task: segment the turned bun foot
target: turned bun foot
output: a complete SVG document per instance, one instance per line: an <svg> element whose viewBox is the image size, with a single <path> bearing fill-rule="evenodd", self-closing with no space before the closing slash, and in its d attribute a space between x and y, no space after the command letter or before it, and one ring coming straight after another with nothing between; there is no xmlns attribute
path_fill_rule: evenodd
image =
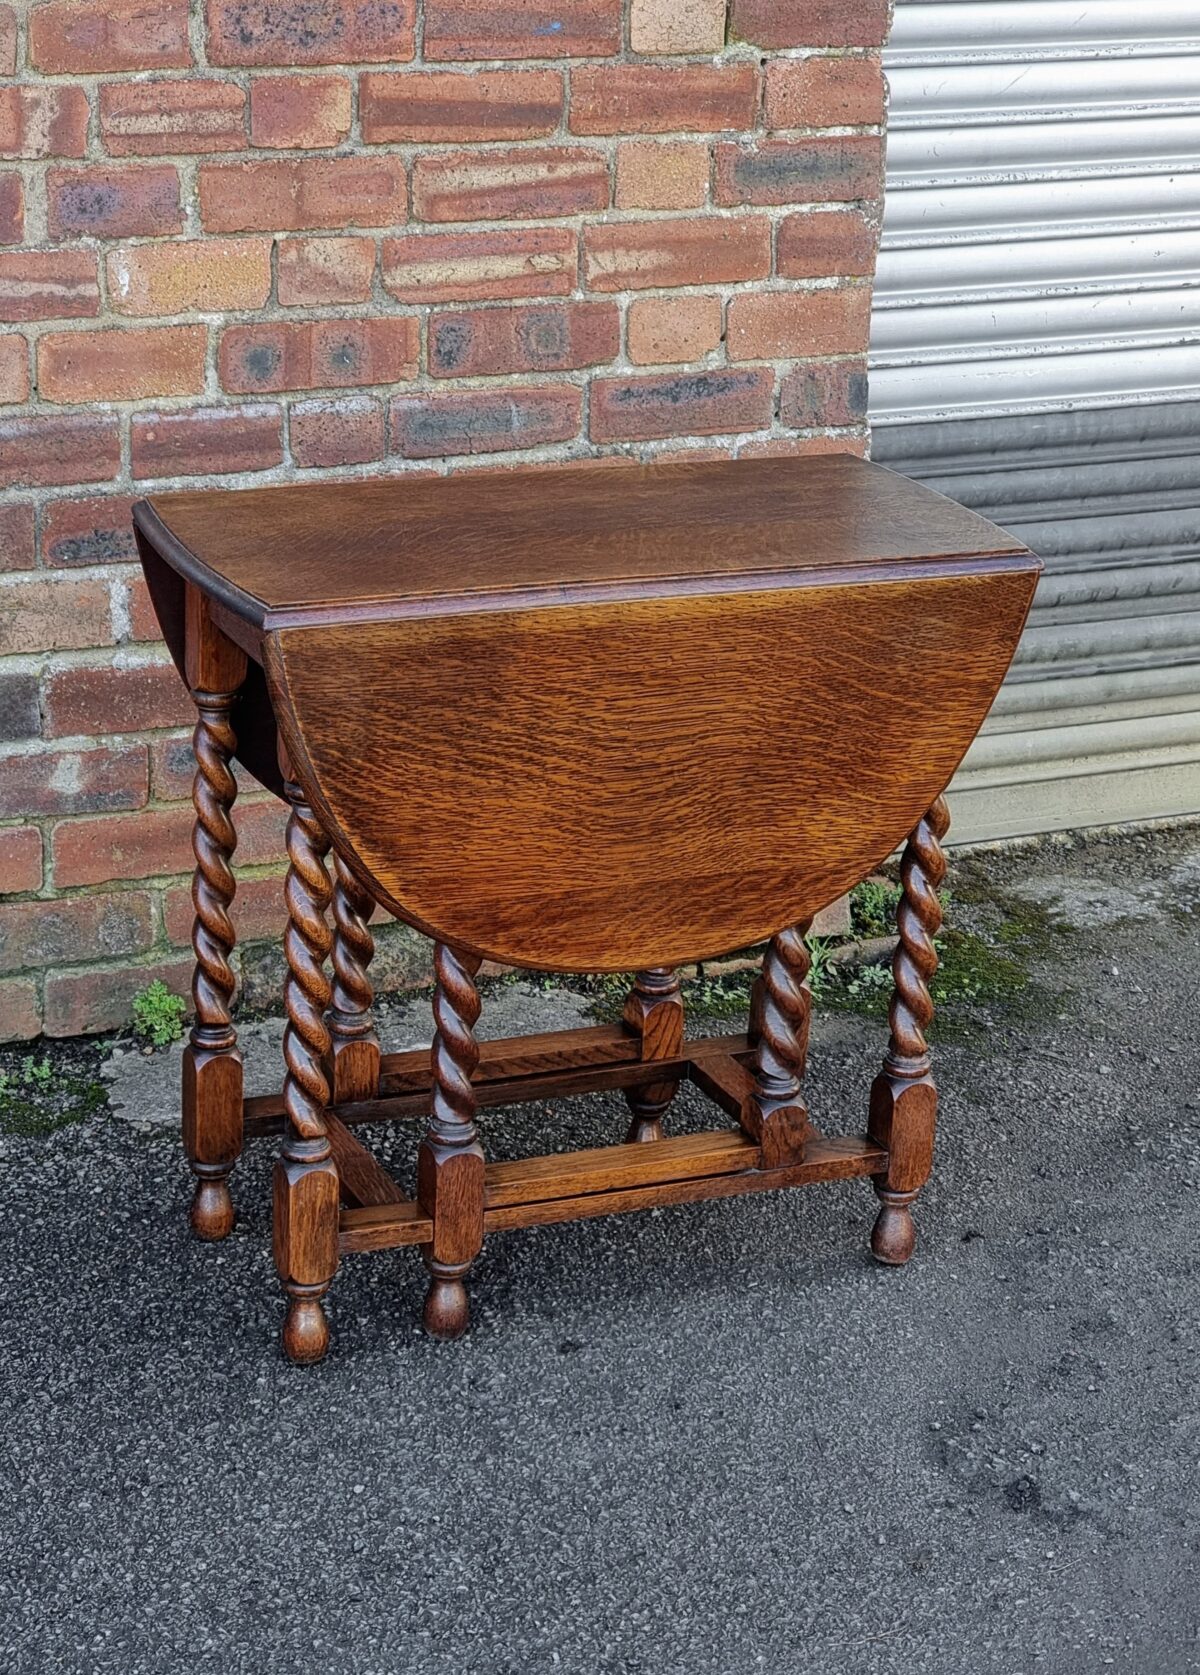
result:
<svg viewBox="0 0 1200 1675"><path fill-rule="evenodd" d="M465 1283L461 1277L433 1275L424 1305L423 1320L426 1331L439 1340L452 1340L461 1336L467 1329L469 1322L469 1300Z"/></svg>
<svg viewBox="0 0 1200 1675"><path fill-rule="evenodd" d="M886 1266L901 1266L907 1263L913 1254L916 1242L916 1233L910 1207L916 1196L915 1192L901 1193L877 1189L881 1207L872 1232L871 1249L877 1261Z"/></svg>
<svg viewBox="0 0 1200 1675"><path fill-rule="evenodd" d="M643 1117L635 1115L630 1124L626 1137L626 1143L644 1143L661 1141L665 1136L661 1119L656 1117Z"/></svg>
<svg viewBox="0 0 1200 1675"><path fill-rule="evenodd" d="M223 1177L197 1180L189 1216L191 1230L197 1239L207 1242L215 1242L226 1238L233 1228L235 1217L234 1206L227 1180Z"/></svg>
<svg viewBox="0 0 1200 1675"><path fill-rule="evenodd" d="M320 1297L290 1297L282 1338L282 1343L285 1355L293 1364L310 1365L318 1362L326 1355L330 1341L330 1331Z"/></svg>

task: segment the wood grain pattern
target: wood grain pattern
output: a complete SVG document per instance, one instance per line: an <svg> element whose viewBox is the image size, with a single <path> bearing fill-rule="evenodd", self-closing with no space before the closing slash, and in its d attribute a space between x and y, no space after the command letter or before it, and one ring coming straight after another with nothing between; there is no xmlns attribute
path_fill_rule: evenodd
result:
<svg viewBox="0 0 1200 1675"><path fill-rule="evenodd" d="M872 1176L882 1204L872 1243L880 1261L902 1263L912 1251L911 1203L930 1169L937 1104L925 1041L947 813L941 794L977 732L1016 648L1041 566L1011 537L922 487L849 457L562 471L163 496L134 508L148 586L173 657L197 697L197 1038L217 1064L237 1068L230 1015L232 754L290 802L284 1094L242 1102L217 1077L193 1110L194 1158L217 1179L242 1131L286 1130L275 1182L275 1256L290 1299L283 1344L293 1360L319 1360L329 1342L322 1302L342 1253L419 1243L431 1274L424 1321L434 1335L455 1337L468 1323L465 1275L488 1232L858 1176ZM809 1123L801 1088L808 1038L806 921L869 871L907 834L889 1051L872 1089L868 1136L826 1139ZM476 975L483 957L547 970L638 972L620 1027L479 1046ZM626 1145L486 1165L474 1122L479 1108L621 1088L635 1119ZM381 1059L371 1025L372 902L436 938L434 1047ZM747 1036L686 1044L676 967L770 939ZM427 1116L411 1201L350 1130L359 1124ZM689 1077L738 1128L663 1140L660 1119L678 1084ZM329 847L336 851L335 937L329 935Z"/></svg>
<svg viewBox="0 0 1200 1675"><path fill-rule="evenodd" d="M950 778L982 722L1007 668L1032 596L1034 572L1001 573L626 603L285 631L267 641L267 671L295 766L336 844L392 912L430 934L506 963L566 971L610 971L692 963L771 936L779 927L806 919L865 875L895 847Z"/></svg>
<svg viewBox="0 0 1200 1675"><path fill-rule="evenodd" d="M228 1181L243 1144L243 1066L231 1013L236 978L230 962L236 939L230 911L237 887L232 865L237 840L232 811L238 789L231 765L237 742L231 716L247 668L245 655L214 627L206 599L193 587L187 587L185 671L198 714L192 741L196 767L193 785L195 867L192 890L194 909L192 942L195 958L192 986L194 1021L184 1055L182 1083L182 1134L185 1152L197 1182L188 1216L193 1233L205 1242L223 1239L233 1228L235 1211Z"/></svg>
<svg viewBox="0 0 1200 1675"><path fill-rule="evenodd" d="M410 609L484 608L487 603L566 602L609 584L652 590L686 578L708 591L737 576L764 577L818 565L851 571L915 559L1024 552L1021 544L978 516L924 487L847 454L799 460L753 460L647 465L629 462L604 472L573 469L439 480L395 478L354 484L293 484L282 488L158 495L135 506L135 524L153 549L244 618L270 628L313 612L345 621L348 610L394 616L406 601Z"/></svg>
<svg viewBox="0 0 1200 1675"><path fill-rule="evenodd" d="M335 1103L373 1098L379 1092L381 1053L372 1013L374 995L367 970L374 955L374 942L369 928L374 902L340 857L336 858L333 897L334 936L332 950L333 976L331 1003L327 1018L331 1041L333 1099Z"/></svg>
<svg viewBox="0 0 1200 1675"><path fill-rule="evenodd" d="M943 920L939 891L947 869L941 842L950 826L946 800L939 797L909 838L901 863L902 895L896 912L899 939L893 962L894 989L889 1011L890 1039L882 1070L871 1086L869 1133L888 1150L888 1170L875 1182L881 1208L871 1237L875 1259L888 1266L902 1266L914 1253L916 1233L910 1208L932 1168L938 1101L926 1036L934 1011L929 985L939 966L935 938Z"/></svg>
<svg viewBox="0 0 1200 1675"><path fill-rule="evenodd" d="M412 1202L402 1189L367 1149L331 1111L325 1113L325 1122L343 1199L352 1205L395 1204Z"/></svg>
<svg viewBox="0 0 1200 1675"><path fill-rule="evenodd" d="M311 1364L323 1358L329 1346L329 1329L322 1302L336 1272L339 1184L325 1121L329 1092L325 1071L330 1042L324 1019L331 992L325 965L332 942L326 918L332 890L324 860L330 844L298 784L289 778L286 782L291 811L287 829L289 868L285 884L287 908L285 997L288 1019L284 1037L286 1130L274 1178L274 1249L276 1265L289 1300L282 1341L285 1354L296 1364Z"/></svg>
<svg viewBox="0 0 1200 1675"><path fill-rule="evenodd" d="M480 999L474 979L480 963L478 956L463 954L440 942L435 949L434 1040L432 1051L432 1099L429 1125L418 1154L417 1199L431 1218L434 1230L424 1255L431 1278L424 1309L425 1328L436 1338L455 1338L467 1330L470 1301L463 1281L482 1244L484 1161L475 1126L476 1098L471 1084L480 1056L473 1029L480 1013Z"/></svg>
<svg viewBox="0 0 1200 1675"><path fill-rule="evenodd" d="M645 1061L677 1058L682 1048L685 1021L681 986L677 973L666 967L656 967L638 974L623 1011L623 1022L638 1038L641 1056ZM660 1082L641 1085L626 1090L626 1100L632 1116L626 1139L631 1142L647 1143L663 1139L663 1119L678 1090L678 1079L667 1078Z"/></svg>
<svg viewBox="0 0 1200 1675"><path fill-rule="evenodd" d="M728 1173L759 1166L758 1148L738 1129L680 1136L653 1142L630 1142L620 1145L526 1158L490 1165L485 1170L485 1207L491 1209L506 1205L585 1195L589 1193Z"/></svg>
<svg viewBox="0 0 1200 1675"><path fill-rule="evenodd" d="M535 1202L489 1210L485 1217L485 1232L556 1223L636 1210L737 1196L747 1193L876 1175L883 1165L885 1154L867 1137L814 1138L803 1162L776 1169L751 1170L626 1189L575 1198Z"/></svg>
<svg viewBox="0 0 1200 1675"><path fill-rule="evenodd" d="M736 1172L628 1187L562 1199L546 1199L492 1208L485 1212L485 1232L489 1233L734 1196L749 1193L878 1175L886 1166L886 1153L866 1136L814 1137L802 1163L774 1170L743 1169ZM387 1249L427 1242L432 1224L415 1205L383 1205L343 1211L341 1218L340 1249L344 1253ZM752 1158L756 1152L752 1142L742 1135L738 1142Z"/></svg>
<svg viewBox="0 0 1200 1675"><path fill-rule="evenodd" d="M752 1024L756 1040L754 1088L740 1115L741 1123L761 1147L765 1167L777 1167L802 1161L810 1120L800 1084L807 1056L812 996L807 981L812 962L805 940L811 925L809 920L775 934L765 953Z"/></svg>

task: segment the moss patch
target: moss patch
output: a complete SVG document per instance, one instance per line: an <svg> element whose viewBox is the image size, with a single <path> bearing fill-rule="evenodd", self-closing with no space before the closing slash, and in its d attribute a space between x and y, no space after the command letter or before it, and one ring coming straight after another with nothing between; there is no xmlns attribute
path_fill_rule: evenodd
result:
<svg viewBox="0 0 1200 1675"><path fill-rule="evenodd" d="M107 1092L98 1072L103 1049L97 1042L60 1042L0 1051L0 1135L24 1138L43 1137L108 1109Z"/></svg>

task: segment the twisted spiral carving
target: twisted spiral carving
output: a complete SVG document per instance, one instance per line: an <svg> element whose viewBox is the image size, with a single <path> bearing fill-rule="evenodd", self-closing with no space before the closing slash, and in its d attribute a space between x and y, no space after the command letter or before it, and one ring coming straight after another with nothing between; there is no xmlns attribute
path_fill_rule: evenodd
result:
<svg viewBox="0 0 1200 1675"><path fill-rule="evenodd" d="M901 868L903 893L896 917L900 941L893 960L894 992L889 1014L891 1036L887 1068L914 1078L928 1072L930 1060L925 1034L935 1010L928 986L938 968L938 957L933 940L943 921L938 892L946 873L946 860L940 844L949 829L950 819L946 798L940 796L916 827L905 848Z"/></svg>
<svg viewBox="0 0 1200 1675"><path fill-rule="evenodd" d="M478 957L461 955L440 942L435 949L436 986L434 1001L436 1032L432 1055L433 1093L429 1137L447 1148L464 1149L476 1141L475 1117L476 1099L470 1082L479 1060L479 1049L473 1031L481 1010L481 1000L474 979L480 963Z"/></svg>
<svg viewBox="0 0 1200 1675"><path fill-rule="evenodd" d="M807 1049L810 996L805 987L812 961L805 940L811 920L782 931L772 938L764 961L759 1002L757 1080L759 1097L774 1102L789 1101L798 1095Z"/></svg>
<svg viewBox="0 0 1200 1675"><path fill-rule="evenodd" d="M229 960L236 938L229 910L237 888L231 864L237 841L231 811L238 788L230 765L237 741L230 718L234 695L197 692L193 695L199 712L192 742L197 765L193 796L196 819L193 830L193 847L196 863L192 892L195 915L192 938L195 957L193 994L196 1022L191 1034L192 1046L207 1050L231 1049L237 1041L229 1013L236 980Z"/></svg>
<svg viewBox="0 0 1200 1675"><path fill-rule="evenodd" d="M341 858L336 858L333 897L333 915L335 930L332 951L334 978L332 993L331 1026L335 1035L341 1040L356 1039L372 1031L371 1009L375 995L366 971L374 955L374 940L368 927L374 904L370 895L364 890Z"/></svg>
<svg viewBox="0 0 1200 1675"><path fill-rule="evenodd" d="M283 1044L287 1071L284 1097L290 1128L283 1154L316 1161L330 1153L322 1115L329 1101L329 1087L323 1065L331 1043L324 1016L331 1000L331 986L324 968L333 939L325 918L333 891L324 859L331 845L298 786L289 782L285 790L292 807L286 837L289 866L285 890L289 918L285 941L288 972L285 989L288 1023ZM296 1139L313 1144L299 1149L289 1143Z"/></svg>

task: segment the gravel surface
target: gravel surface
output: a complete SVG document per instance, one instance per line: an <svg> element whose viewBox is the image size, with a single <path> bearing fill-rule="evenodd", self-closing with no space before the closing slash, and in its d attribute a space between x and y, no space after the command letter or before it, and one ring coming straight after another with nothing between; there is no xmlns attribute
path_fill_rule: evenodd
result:
<svg viewBox="0 0 1200 1675"><path fill-rule="evenodd" d="M290 1369L275 1348L282 1311L269 1257L269 1143L253 1146L236 1177L240 1226L224 1247L196 1246L184 1233L188 1186L175 1138L148 1121L98 1114L49 1136L5 1141L3 1459L0 1669L7 1675L174 1672L196 1675L744 1675L1030 1675L1168 1675L1200 1668L1200 1273L1194 1229L1200 1170L1200 828L1019 849L991 858L997 880L1070 924L1042 954L1042 1010L994 1008L974 1034L951 1031L937 1053L944 1105L936 1173L919 1206L921 1247L907 1271L877 1270L865 1251L874 1201L862 1182L497 1236L476 1265L473 1332L458 1345L433 1345L417 1329L423 1273L412 1251L347 1259L333 1290L334 1351L318 1370ZM841 1014L817 1023L809 1103L826 1128L856 1127L881 1044L877 1023ZM617 1096L487 1118L491 1155L619 1137L625 1108ZM690 1100L675 1121L706 1120Z"/></svg>

